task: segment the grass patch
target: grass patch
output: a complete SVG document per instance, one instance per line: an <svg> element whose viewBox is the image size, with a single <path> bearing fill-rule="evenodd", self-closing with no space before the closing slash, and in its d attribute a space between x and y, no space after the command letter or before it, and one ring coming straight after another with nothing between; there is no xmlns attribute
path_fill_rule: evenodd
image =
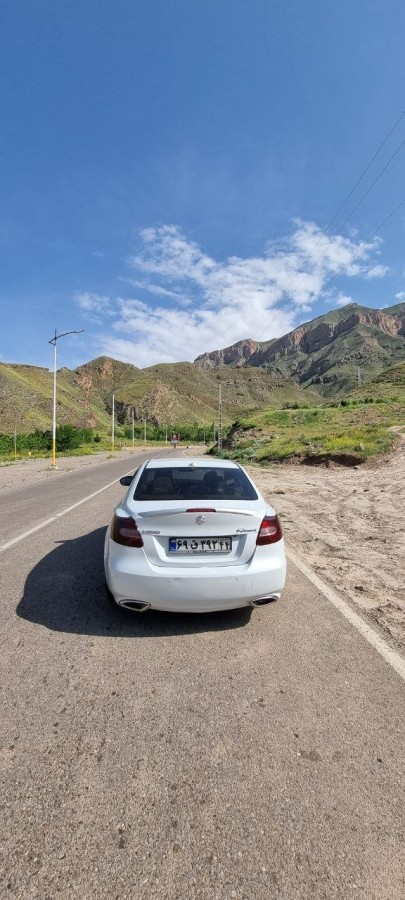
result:
<svg viewBox="0 0 405 900"><path fill-rule="evenodd" d="M234 425L224 447L223 455L242 462L256 462L260 463L281 462L294 459L311 462L334 460L347 464L365 461L367 458L390 451L396 436L388 430L391 425L405 424L405 397L374 403L348 399L345 403L312 408L265 410L260 414L255 413L254 419L248 417L238 420Z"/></svg>

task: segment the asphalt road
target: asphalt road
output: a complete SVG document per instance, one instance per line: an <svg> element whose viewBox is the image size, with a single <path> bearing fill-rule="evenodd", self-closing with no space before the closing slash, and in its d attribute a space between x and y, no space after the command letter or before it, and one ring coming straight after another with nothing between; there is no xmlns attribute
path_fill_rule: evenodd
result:
<svg viewBox="0 0 405 900"><path fill-rule="evenodd" d="M0 663L2 706L0 746L2 807L0 821L2 897L48 900L78 898L118 900L265 900L269 898L402 900L405 895L404 682L298 569L290 565L287 590L279 603L257 610L195 617L153 613L138 615L115 610L104 597L102 550L105 526L123 489L116 484L0 553L2 629ZM104 486L133 466L134 456L128 465L114 461L38 484L23 492L1 492L1 544Z"/></svg>

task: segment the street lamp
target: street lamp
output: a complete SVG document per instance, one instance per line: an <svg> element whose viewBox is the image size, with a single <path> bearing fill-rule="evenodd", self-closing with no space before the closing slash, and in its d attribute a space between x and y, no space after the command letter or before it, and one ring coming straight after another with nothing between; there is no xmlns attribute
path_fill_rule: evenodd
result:
<svg viewBox="0 0 405 900"><path fill-rule="evenodd" d="M84 329L65 332L66 333L57 334L57 329L55 329L55 336L48 342L54 346L54 364L53 387L53 414L52 437L52 468L56 469L56 374L57 344L57 340L66 335L83 333Z"/></svg>

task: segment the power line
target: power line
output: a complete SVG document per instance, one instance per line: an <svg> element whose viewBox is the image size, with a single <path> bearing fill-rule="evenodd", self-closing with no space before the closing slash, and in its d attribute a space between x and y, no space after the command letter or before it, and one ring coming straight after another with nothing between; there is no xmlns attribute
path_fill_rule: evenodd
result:
<svg viewBox="0 0 405 900"><path fill-rule="evenodd" d="M356 211L388 167L395 157L405 144L405 137L404 139L394 152L386 164L376 177L372 183L345 220L340 227L342 229L347 225L355 211ZM301 271L304 276L298 283L297 287L299 288L303 283L306 277L312 274L318 262L325 256L328 249L332 244L337 235L335 233L329 240L324 249L314 261L310 269L306 272L302 272L303 267L306 263L304 262L299 272L295 275L290 283L291 284ZM265 322L275 308L275 306L282 300L280 298L267 316ZM315 247L320 243L321 238L320 237Z"/></svg>
<svg viewBox="0 0 405 900"><path fill-rule="evenodd" d="M336 219L348 200L352 195L375 160L386 143L405 115L405 110L404 110L378 148L374 155L361 174L352 188L346 196L333 218L329 222L325 230L328 231L330 227Z"/></svg>
<svg viewBox="0 0 405 900"><path fill-rule="evenodd" d="M351 211L349 215L339 228L343 229L356 211L386 170L395 157L405 144L405 137L404 139L394 152L386 164L378 174L367 190L360 199L355 207ZM330 239L323 252L315 260L312 267L307 274L311 274L315 266L325 253L328 248L332 243L337 234L334 234Z"/></svg>
<svg viewBox="0 0 405 900"><path fill-rule="evenodd" d="M384 226L396 213L405 203L405 197L400 202L365 240L361 242L358 246L356 253L352 256L351 263L355 260L361 251L378 233ZM325 286L328 285L338 277L340 273L335 273L332 277L325 282Z"/></svg>
<svg viewBox="0 0 405 900"><path fill-rule="evenodd" d="M356 252L351 259L351 263L356 259L359 254L366 244L373 240L373 239L384 226L396 213L401 207L405 205L405 197L400 202L388 215L368 237L359 244ZM336 273L328 279L324 284L324 288L332 283L341 273Z"/></svg>
<svg viewBox="0 0 405 900"><path fill-rule="evenodd" d="M384 226L396 213L401 207L405 205L405 197L400 202L377 227L368 237L359 244L357 249L351 260L351 263L357 258L361 251L378 233ZM335 273L325 282L324 287L331 284L338 276L339 278L340 273Z"/></svg>
<svg viewBox="0 0 405 900"><path fill-rule="evenodd" d="M263 319L255 333L259 332L267 322L270 316L270 323L273 317L273 314L276 308L288 294L290 288L298 276L304 273L305 267L312 257L314 252L319 245L323 237L327 237L327 232L336 219L348 200L352 195L379 154L405 115L405 109L394 124L353 186L344 199L336 213L322 232L316 243L304 260L299 270L294 275L285 289L270 311ZM396 156L405 144L405 139L404 139L362 197L341 226L343 228L374 186ZM315 261L310 271L305 273L305 275L311 274L315 265L333 241L332 237L321 255Z"/></svg>
<svg viewBox="0 0 405 900"><path fill-rule="evenodd" d="M351 211L349 215L340 227L343 228L347 223L351 217L361 204L370 192L374 186L378 181L402 148L405 143L405 138L393 153L388 161L378 174L367 190L360 199L355 207Z"/></svg>

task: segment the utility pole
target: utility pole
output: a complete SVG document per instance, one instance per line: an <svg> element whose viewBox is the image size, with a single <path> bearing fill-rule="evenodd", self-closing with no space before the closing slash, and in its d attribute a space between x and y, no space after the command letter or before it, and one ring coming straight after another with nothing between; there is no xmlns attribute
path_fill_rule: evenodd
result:
<svg viewBox="0 0 405 900"><path fill-rule="evenodd" d="M359 365L357 368L357 378L358 384L360 387L362 382L361 375L361 371Z"/></svg>
<svg viewBox="0 0 405 900"><path fill-rule="evenodd" d="M132 406L132 446L134 447L135 440L134 427L134 409Z"/></svg>
<svg viewBox="0 0 405 900"><path fill-rule="evenodd" d="M222 450L223 431L222 410L222 385L227 385L235 383L231 381L227 381L219 384L218 412L218 418L217 441L217 446L219 451ZM214 441L215 439L215 428L214 430Z"/></svg>
<svg viewBox="0 0 405 900"><path fill-rule="evenodd" d="M114 454L115 436L115 396L113 392L112 397L112 422L111 443L111 453Z"/></svg>
<svg viewBox="0 0 405 900"><path fill-rule="evenodd" d="M146 424L147 422L146 417L144 417L144 443L146 443Z"/></svg>
<svg viewBox="0 0 405 900"><path fill-rule="evenodd" d="M222 386L220 383L219 388L218 414L217 442L218 451L222 451Z"/></svg>
<svg viewBox="0 0 405 900"><path fill-rule="evenodd" d="M168 440L168 428L166 424L165 433L165 442L167 446Z"/></svg>

